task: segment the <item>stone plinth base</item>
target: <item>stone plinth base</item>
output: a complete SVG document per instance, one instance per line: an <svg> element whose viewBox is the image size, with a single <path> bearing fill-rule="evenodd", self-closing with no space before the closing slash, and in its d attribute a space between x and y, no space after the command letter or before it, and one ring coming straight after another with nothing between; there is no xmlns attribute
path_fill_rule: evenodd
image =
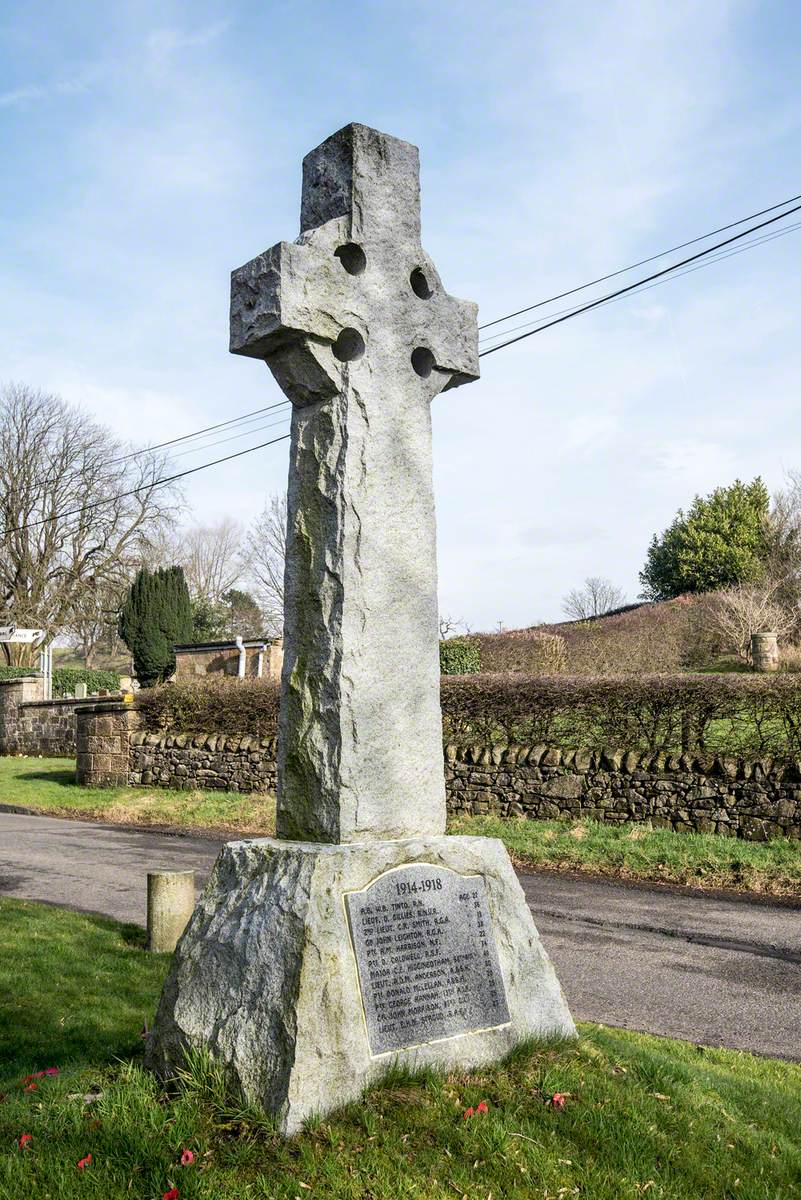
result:
<svg viewBox="0 0 801 1200"><path fill-rule="evenodd" d="M305 1120L358 1099L365 1087L390 1067L460 1069L496 1061L523 1039L574 1036L575 1027L502 842L480 838L439 836L395 841L326 845L260 839L225 845L176 953L147 1046L146 1064L165 1077L181 1064L184 1047L205 1045L248 1099L276 1115L283 1134L298 1132ZM410 919L389 932L387 923L408 914ZM398 966L404 955L416 964Z"/></svg>

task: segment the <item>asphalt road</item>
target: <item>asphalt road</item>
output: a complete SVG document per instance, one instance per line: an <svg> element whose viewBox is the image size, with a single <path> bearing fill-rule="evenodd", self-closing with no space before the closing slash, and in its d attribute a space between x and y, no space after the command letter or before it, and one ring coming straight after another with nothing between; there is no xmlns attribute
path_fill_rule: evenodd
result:
<svg viewBox="0 0 801 1200"><path fill-rule="evenodd" d="M575 1017L685 1039L708 1045L722 1045L801 1061L801 908L690 895L674 890L628 886L539 872L520 876L524 891ZM144 924L146 872L159 869L194 869L201 886L221 843L205 838L179 836L21 814L0 813L0 895L34 899Z"/></svg>

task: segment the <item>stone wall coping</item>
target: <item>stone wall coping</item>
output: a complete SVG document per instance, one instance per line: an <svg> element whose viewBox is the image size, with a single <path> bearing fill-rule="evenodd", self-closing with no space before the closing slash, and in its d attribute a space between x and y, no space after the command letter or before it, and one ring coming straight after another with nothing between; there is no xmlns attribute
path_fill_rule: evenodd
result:
<svg viewBox="0 0 801 1200"><path fill-rule="evenodd" d="M794 775L801 780L801 759L774 759L770 756L744 758L717 752L698 752L634 751L622 749L571 749L541 745L531 746L511 745L490 747L484 744L464 745L446 744L445 759L450 764L457 762L476 765L527 765L569 769L581 773L604 769L631 775L641 770L726 776L730 778L748 779L770 775Z"/></svg>
<svg viewBox="0 0 801 1200"><path fill-rule="evenodd" d="M97 713L117 713L125 711L131 712L136 710L132 703L121 700L102 698L93 702L90 696L76 701L80 706L76 710L77 715Z"/></svg>
<svg viewBox="0 0 801 1200"><path fill-rule="evenodd" d="M44 700L26 701L20 704L19 708L50 707L67 706L74 705L85 706L92 703L91 696L78 698L76 697L56 697L49 700ZM99 703L103 703L107 700L103 698Z"/></svg>

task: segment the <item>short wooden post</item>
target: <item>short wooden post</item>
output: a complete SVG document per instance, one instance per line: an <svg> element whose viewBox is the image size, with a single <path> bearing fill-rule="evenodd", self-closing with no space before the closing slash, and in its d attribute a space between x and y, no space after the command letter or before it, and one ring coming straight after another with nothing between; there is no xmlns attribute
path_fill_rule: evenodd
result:
<svg viewBox="0 0 801 1200"><path fill-rule="evenodd" d="M147 915L148 947L151 952L162 953L174 950L195 908L195 874L193 870L149 872L147 878Z"/></svg>

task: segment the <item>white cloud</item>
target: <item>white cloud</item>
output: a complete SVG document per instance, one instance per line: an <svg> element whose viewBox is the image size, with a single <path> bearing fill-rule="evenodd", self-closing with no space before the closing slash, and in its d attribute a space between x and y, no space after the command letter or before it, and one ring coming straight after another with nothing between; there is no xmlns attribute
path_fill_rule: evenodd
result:
<svg viewBox="0 0 801 1200"><path fill-rule="evenodd" d="M183 30L175 28L164 28L151 31L146 39L146 47L149 65L156 74L165 73L170 67L175 56L183 51L207 46L221 36L230 27L229 20L221 20L207 25L195 30Z"/></svg>

